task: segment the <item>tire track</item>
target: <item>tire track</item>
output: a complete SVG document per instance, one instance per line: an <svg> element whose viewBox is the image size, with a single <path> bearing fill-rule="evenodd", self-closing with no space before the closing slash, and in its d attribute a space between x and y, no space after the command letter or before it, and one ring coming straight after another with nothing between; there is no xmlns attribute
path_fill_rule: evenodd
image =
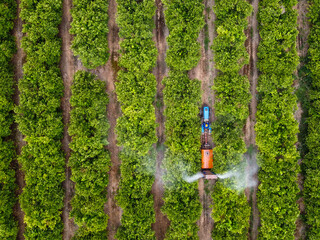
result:
<svg viewBox="0 0 320 240"><path fill-rule="evenodd" d="M299 81L303 81L303 79L300 79L298 71L305 65L305 59L307 55L308 51L308 37L310 30L310 26L308 22L307 15L309 5L307 0L300 0L297 5L298 17L297 21L298 23L298 29L299 33L297 37L297 48L298 54L301 60L296 74L297 79L294 83L295 88L298 89L302 83ZM303 197L300 197L297 202L298 206L299 204L300 216L296 222L296 227L295 238L296 240L301 239L306 239L306 226L301 216L305 214L305 207ZM299 123L299 129L301 133L299 135L303 135L303 128L305 128L304 110L307 111L307 109L302 109L302 104L298 101L298 107L295 113L295 118ZM303 191L304 177L301 172L298 175L298 182L299 188L301 192ZM296 144L298 148L304 144L303 142L304 140L299 136L299 141L303 141ZM304 159L299 159L299 165L301 165Z"/></svg>
<svg viewBox="0 0 320 240"><path fill-rule="evenodd" d="M255 133L254 127L256 122L257 102L257 87L258 77L257 60L258 62L257 52L260 39L258 29L258 20L257 20L259 0L252 0L251 3L253 8L253 12L248 21L248 28L246 32L247 39L246 42L246 47L250 57L249 65L246 65L243 70L243 74L247 74L250 84L250 92L252 96L249 108L249 112L250 114L247 120L244 130L245 135L244 139L247 146L250 149L246 155L247 161L247 167L248 171L252 170L257 168L256 152ZM247 188L245 191L248 200L251 205L251 215L250 226L248 236L249 240L256 240L258 237L258 228L260 224L259 211L257 205L257 197L258 185L251 188ZM253 180L258 181L258 175L257 173L253 176Z"/></svg>
<svg viewBox="0 0 320 240"><path fill-rule="evenodd" d="M110 126L108 137L108 143L107 149L109 150L111 158L111 167L109 173L109 181L107 189L107 201L105 205L105 212L109 217L107 229L109 240L114 240L118 228L121 224L121 218L122 210L117 204L115 198L118 189L120 178L120 161L118 156L119 152L119 148L117 145L117 137L115 131L117 120L121 113L120 104L118 103L115 91L115 83L117 80L117 73L120 69L118 66L119 54L118 52L120 48L119 43L120 40L118 35L119 29L116 23L116 19L117 7L116 0L110 0L109 3L108 14L109 18L108 25L109 32L107 36L110 56L106 64L92 71L97 75L99 79L106 82L106 92L108 93L109 103L107 106L107 115Z"/></svg>
<svg viewBox="0 0 320 240"><path fill-rule="evenodd" d="M14 94L13 98L15 106L19 105L19 98L20 92L18 88L18 84L19 80L23 77L23 70L22 66L25 61L26 55L21 47L21 41L23 36L22 29L22 21L20 17L20 0L16 0L17 8L17 17L14 22L13 34L15 38L16 43L17 51L13 58L14 72ZM18 222L18 233L17 240L23 240L24 238L23 234L25 229L26 224L24 222L24 213L21 208L18 200L14 207L14 215ZM17 159L13 161L13 165L16 172L16 183L18 187L16 194L17 199L22 192L22 190L25 186L24 176L24 172L21 170L21 166ZM13 139L15 144L17 157L21 154L21 148L27 144L23 141L23 136L18 129L18 124L14 123L12 127L13 131L12 130Z"/></svg>
<svg viewBox="0 0 320 240"><path fill-rule="evenodd" d="M73 218L69 220L69 215L72 207L70 202L74 194L74 183L70 180L71 174L71 170L68 164L69 159L71 150L70 151L69 145L71 138L68 133L68 125L70 120L70 116L71 106L70 107L71 88L72 82L75 71L75 63L72 51L71 50L71 41L72 37L69 32L70 24L72 20L71 16L70 11L72 7L72 0L63 0L63 10L62 21L59 27L60 32L60 36L62 40L61 56L60 65L61 75L63 80L64 86L64 95L61 101L61 105L63 116L64 129L64 133L62 141L62 148L65 153L65 161L66 165L65 170L65 174L66 180L62 183L65 191L64 203L64 207L62 213L62 217L64 224L63 235L63 239L67 240L71 239L74 235L77 228L74 222Z"/></svg>
<svg viewBox="0 0 320 240"><path fill-rule="evenodd" d="M212 8L214 5L214 0L205 0L204 2L205 10L204 8L205 23L205 27L201 31L199 35L198 40L201 46L201 58L197 66L189 72L189 77L192 79L197 79L201 81L202 97L202 103L210 106L211 110L211 122L214 118L214 92L212 89L213 83L214 85L214 80L217 75L217 71L214 66L213 53L210 47L213 43L213 40L216 35L214 26L215 16ZM214 184L215 180L209 180L199 179L198 187L199 191L200 201L203 209L200 218L197 223L199 227L198 235L201 240L211 240L212 230L213 230L214 222L211 216L212 210L211 206L212 204L212 200L211 196L213 189ZM213 141L210 139L211 143Z"/></svg>
<svg viewBox="0 0 320 240"><path fill-rule="evenodd" d="M163 206L164 202L162 198L164 193L164 188L162 180L162 176L164 171L161 167L162 162L164 158L164 154L165 150L164 146L165 136L164 132L165 128L164 123L165 120L163 114L164 109L163 98L163 91L164 87L162 84L162 79L166 76L168 72L168 68L165 62L166 51L168 47L167 45L166 38L168 36L169 32L165 24L163 9L163 5L161 0L157 0L155 1L157 9L156 8L155 23L156 29L154 29L154 39L158 51L157 62L156 66L154 69L153 74L155 75L157 82L157 92L155 106L156 120L158 124L157 133L158 142L156 146L157 150L155 181L152 187L152 193L154 197L154 206L156 221L152 226L152 228L155 232L156 238L159 240L165 239L165 234L167 230L170 223L166 215L161 212L161 207Z"/></svg>

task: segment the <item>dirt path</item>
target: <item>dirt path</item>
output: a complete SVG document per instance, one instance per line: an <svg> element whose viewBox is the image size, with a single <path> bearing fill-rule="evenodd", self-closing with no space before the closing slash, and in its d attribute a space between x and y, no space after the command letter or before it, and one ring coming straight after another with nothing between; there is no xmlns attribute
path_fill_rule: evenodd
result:
<svg viewBox="0 0 320 240"><path fill-rule="evenodd" d="M74 183L70 180L71 172L70 167L67 167L70 155L70 150L69 145L71 138L68 133L68 126L70 117L70 113L71 107L70 108L71 87L74 73L75 73L74 59L73 54L70 48L71 44L71 35L69 34L70 24L72 20L70 12L72 5L72 0L63 0L63 12L62 21L59 28L60 32L60 36L62 40L62 52L60 64L60 68L63 81L64 85L64 95L62 99L61 105L63 113L64 132L64 136L62 142L62 148L66 156L65 162L66 166L65 172L66 180L62 183L65 191L64 206L62 214L62 218L64 223L63 238L64 240L68 240L72 238L77 228L73 220L68 218L71 210L71 204L70 202L74 194Z"/></svg>
<svg viewBox="0 0 320 240"><path fill-rule="evenodd" d="M106 65L102 66L91 72L95 73L99 79L106 82L106 88L109 98L109 103L107 107L107 115L110 125L108 136L109 145L107 147L111 156L111 168L109 172L109 183L107 189L107 202L105 205L105 211L109 217L107 230L108 232L108 240L114 240L117 229L121 224L121 216L122 212L120 207L116 203L115 197L116 195L120 179L120 161L118 156L119 152L119 148L117 144L115 129L117 119L121 114L120 104L117 101L117 97L115 91L115 84L117 76L117 72L119 71L118 63L119 57L118 53L119 49L119 37L118 35L119 29L116 23L116 17L117 5L115 0L110 0L108 12L109 19L108 24L109 31L108 36L108 43L110 56Z"/></svg>
<svg viewBox="0 0 320 240"><path fill-rule="evenodd" d="M299 57L302 59L298 67L298 70L306 64L304 60L307 55L309 45L307 41L310 29L307 18L306 13L307 15L308 1L306 0L300 0L297 5L298 15L298 26L299 34L297 38L297 48ZM306 239L306 226L301 217L296 220L296 226L295 239ZM298 102L298 108L295 114L295 118L299 123L299 128L302 128L301 124L304 124L302 120L303 110L300 102ZM305 208L302 196L300 197L297 202L299 206L300 213L301 215L305 214ZM298 175L298 182L300 191L303 191L303 187L304 177L300 172ZM296 78L298 79L294 84L297 89L300 84L299 77ZM303 160L301 159L298 161L300 166ZM298 73L295 74L298 76Z"/></svg>
<svg viewBox="0 0 320 240"><path fill-rule="evenodd" d="M252 0L251 3L253 7L253 13L248 19L248 29L244 32L246 32L247 40L245 44L250 57L249 65L246 65L242 70L242 74L247 75L250 82L250 92L252 96L249 108L249 112L250 114L247 120L244 130L245 135L244 138L246 145L250 149L246 155L247 163L247 170L251 171L258 168L256 158L256 152L255 133L254 128L256 120L257 104L257 89L258 76L257 61L257 50L260 39L258 29L258 22L257 18L258 10L258 6L259 0ZM245 193L247 197L247 199L251 205L251 214L250 227L248 237L251 240L256 240L258 237L258 229L260 222L259 213L257 205L257 196L258 186L254 187L245 189ZM254 180L258 182L258 174L253 175Z"/></svg>
<svg viewBox="0 0 320 240"><path fill-rule="evenodd" d="M204 2L205 8L204 12L205 16L205 21L206 25L201 31L199 35L198 40L201 45L201 58L197 66L189 72L189 77L192 79L196 78L201 81L202 97L202 103L208 105L213 110L211 116L211 122L214 118L214 93L211 88L213 84L215 78L217 74L217 71L214 66L212 49L211 51L210 47L213 43L213 39L215 36L214 23L215 17L214 13L212 9L214 2L213 0L205 0ZM198 222L199 230L198 235L201 240L208 240L212 239L211 235L212 235L213 226L214 222L211 216L212 210L211 206L212 202L211 194L213 189L214 182L213 180L207 181L209 180L200 179L199 182L198 187L200 199L203 209L202 213Z"/></svg>
<svg viewBox="0 0 320 240"><path fill-rule="evenodd" d="M156 221L152 226L152 228L155 232L157 240L161 240L165 238L165 234L170 223L166 216L161 212L161 207L163 206L164 202L162 198L163 197L164 189L162 180L163 170L161 166L164 156L164 143L165 139L164 130L165 129L163 111L164 111L163 96L163 91L164 87L161 82L164 77L167 76L168 70L165 61L166 51L168 47L167 45L166 38L168 36L169 32L165 24L163 9L163 5L161 0L156 0L156 8L155 23L156 29L154 29L154 39L158 52L157 63L154 69L153 74L155 75L157 82L157 92L155 106L156 120L159 125L157 132L158 142L155 147L157 148L156 171L155 177L155 181L152 187L152 193L154 197L154 206Z"/></svg>
<svg viewBox="0 0 320 240"><path fill-rule="evenodd" d="M20 12L20 0L17 0L17 18L15 19L14 26L13 35L14 33L17 49L17 51L13 58L14 72L14 104L17 105L19 104L19 95L20 93L18 89L18 84L19 80L23 77L23 72L22 67L25 60L26 55L20 47L22 36L23 38L22 29L22 21L20 17L19 18ZM21 209L18 200L14 207L14 215L18 222L18 233L17 240L23 240L24 238L23 234L25 229L24 218L24 213ZM17 199L22 192L22 190L25 186L24 178L24 174L21 170L21 166L18 162L18 160L14 160L13 165L16 172L16 182L18 186L18 190L16 192ZM23 140L23 136L18 129L18 126L15 122L12 127L13 131L12 130L13 139L15 144L17 156L21 154L21 148L26 144Z"/></svg>

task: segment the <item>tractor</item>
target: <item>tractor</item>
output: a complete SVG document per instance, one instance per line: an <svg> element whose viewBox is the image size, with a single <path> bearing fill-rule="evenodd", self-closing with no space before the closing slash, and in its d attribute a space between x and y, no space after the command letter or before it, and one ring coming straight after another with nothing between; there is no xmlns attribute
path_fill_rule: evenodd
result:
<svg viewBox="0 0 320 240"><path fill-rule="evenodd" d="M209 142L209 137L211 136L211 132L212 130L210 124L210 108L206 105L200 109L201 125L201 156L202 156L201 160L202 162L201 171L203 174L203 178L208 179L218 179L218 176L210 170L213 168L213 154L212 143Z"/></svg>

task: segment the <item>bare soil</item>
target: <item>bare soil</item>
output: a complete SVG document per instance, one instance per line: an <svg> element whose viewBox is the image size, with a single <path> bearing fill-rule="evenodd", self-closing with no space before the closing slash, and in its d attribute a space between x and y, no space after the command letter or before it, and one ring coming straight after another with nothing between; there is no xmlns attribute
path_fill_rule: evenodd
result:
<svg viewBox="0 0 320 240"><path fill-rule="evenodd" d="M74 222L73 218L69 218L70 213L71 209L71 200L74 194L74 183L70 179L71 174L71 170L68 164L69 159L71 150L70 151L69 145L71 138L68 133L68 128L70 117L71 106L70 105L71 89L72 81L75 71L74 61L73 54L70 48L71 44L71 35L69 34L70 24L72 20L70 10L72 7L72 0L63 0L63 10L62 21L59 28L60 32L60 36L62 40L62 51L60 63L60 68L63 81L64 85L64 95L61 101L61 106L63 114L64 131L64 135L62 141L62 148L65 154L65 162L66 166L65 171L65 182L64 180L63 185L65 192L64 203L64 207L62 213L62 218L64 223L63 238L67 240L71 239L74 235L77 228Z"/></svg>
<svg viewBox="0 0 320 240"><path fill-rule="evenodd" d="M208 105L212 110L211 119L209 120L213 121L214 117L214 92L212 89L214 79L217 75L217 71L214 66L213 57L213 53L210 47L213 43L213 39L216 35L215 32L215 28L214 24L215 16L212 8L214 4L214 0L205 0L204 3L205 7L204 11L205 17L205 27L201 31L199 35L198 40L201 46L201 58L197 66L189 72L189 77L192 79L197 79L201 81L202 99L202 104ZM211 237L214 224L213 220L211 216L212 210L212 200L211 196L215 180L208 180L200 179L198 185L199 195L201 204L203 209L200 218L197 223L199 227L198 235L201 240L211 240ZM210 143L212 140L210 137Z"/></svg>
<svg viewBox="0 0 320 240"><path fill-rule="evenodd" d="M306 14L307 14L309 5L307 0L300 0L296 7L298 11L298 26L299 34L297 38L297 44L298 54L301 60L298 69L299 69L305 65L304 59L307 55L309 45L307 41L310 30L310 26L308 22ZM295 239L306 239L306 225L303 221L301 217L299 217L296 222L296 226ZM303 110L300 102L298 102L297 109L295 113L295 118L298 122L301 129ZM305 207L304 202L302 197L300 197L297 202L301 215L305 215ZM304 177L300 172L298 175L298 185L301 192L303 191ZM294 83L295 88L298 88L300 84L299 80L298 73L296 73L298 79ZM304 159L300 159L298 163L300 166L303 160ZM297 143L298 148L301 143Z"/></svg>
<svg viewBox="0 0 320 240"><path fill-rule="evenodd" d="M22 36L23 38L22 27L22 21L20 17L19 18L20 12L20 0L17 0L17 16L14 22L13 34L15 38L17 49L17 51L13 58L14 72L14 95L13 99L15 105L19 105L19 95L20 93L18 88L18 84L19 80L23 77L23 71L22 67L25 60L26 55L20 47ZM24 213L21 208L18 200L14 207L14 215L18 222L18 233L17 240L23 240L24 238L23 234L25 229L24 218ZM24 177L24 173L21 169L21 165L19 164L17 159L13 160L13 165L16 172L16 183L18 187L16 194L17 199L22 192L25 185ZM16 152L17 156L19 156L21 152L22 147L26 144L23 139L25 138L18 129L18 126L15 122L12 127L12 136L15 144Z"/></svg>
<svg viewBox="0 0 320 240"><path fill-rule="evenodd" d="M260 39L258 28L258 22L257 18L258 10L258 6L259 0L252 0L251 3L253 7L253 11L252 15L248 19L248 28L245 32L246 34L247 40L245 44L250 57L249 65L247 65L241 70L242 74L247 75L250 82L250 92L252 97L249 108L249 112L250 114L246 122L244 130L244 139L247 147L253 147L252 152L247 154L246 153L247 165L247 172L257 168L256 153L255 133L254 128L256 122L257 102L257 84L258 80L257 57L257 50ZM250 226L248 234L248 239L252 240L256 240L258 237L258 228L260 224L259 211L257 205L257 196L258 186L253 187L244 189L248 201L251 205L251 215ZM259 183L258 178L258 174L253 175L253 179Z"/></svg>
<svg viewBox="0 0 320 240"><path fill-rule="evenodd" d="M109 173L109 183L107 189L107 201L105 205L105 212L109 217L107 229L108 233L108 239L111 240L115 239L115 235L118 227L121 225L121 220L122 210L116 203L115 197L118 189L120 178L120 160L118 156L119 152L119 148L117 145L117 137L115 132L115 128L117 119L121 114L120 104L118 103L115 91L115 84L117 76L117 72L119 71L118 63L119 57L118 53L119 49L119 37L118 35L119 29L116 23L116 19L117 5L115 0L110 0L108 12L109 19L108 24L109 31L108 36L108 43L110 56L106 65L99 67L93 71L101 80L106 82L106 91L109 97L109 103L107 106L107 115L110 126L108 137L108 143L107 149L109 150L111 158L111 167Z"/></svg>
<svg viewBox="0 0 320 240"><path fill-rule="evenodd" d="M107 230L108 232L108 239L115 239L116 230L120 225L121 211L120 207L116 205L115 196L117 191L120 178L120 162L118 157L119 149L116 143L116 136L114 130L116 124L116 120L120 115L120 106L118 102L114 91L115 89L114 83L116 79L117 72L119 69L117 64L118 60L119 41L118 32L118 28L115 22L117 9L115 0L110 0L108 13L109 17L108 27L109 32L107 37L110 51L110 57L106 65L97 68L93 70L89 70L85 68L78 57L74 56L71 50L71 46L72 36L69 34L70 24L72 20L70 10L72 7L72 0L64 0L63 7L63 15L62 22L60 26L60 34L62 38L62 53L60 66L65 88L64 91L64 96L62 100L63 118L65 127L64 131L63 148L66 154L66 165L70 156L70 150L68 146L71 139L67 132L67 125L69 122L71 106L70 105L71 87L73 76L78 70L86 70L96 74L98 78L106 83L106 91L109 96L109 103L107 107L107 115L110 125L108 138L109 144L106 148L110 151L111 159L111 168L109 174L109 184L107 190L107 201L105 205L105 211L109 218ZM70 179L71 172L70 168L66 168L66 181L64 182L65 194L65 205L62 216L65 228L64 227L63 239L71 239L77 228L73 220L68 218L71 208L70 201L74 193L74 184Z"/></svg>
<svg viewBox="0 0 320 240"><path fill-rule="evenodd" d="M165 24L163 8L164 7L161 0L156 0L156 14L154 19L156 28L154 30L154 39L158 52L156 67L154 68L153 73L155 75L157 83L157 92L155 101L155 105L156 121L158 124L157 133L158 143L154 146L157 150L156 166L155 181L152 187L152 193L154 197L154 204L155 216L156 220L154 224L152 224L152 228L155 232L156 238L159 240L165 239L165 234L170 223L167 217L161 211L161 207L163 206L164 202L162 198L164 193L164 189L162 180L163 170L161 167L162 162L164 158L164 154L165 150L164 145L165 138L164 129L165 129L164 122L165 121L163 113L164 109L163 98L163 91L164 87L162 84L162 79L166 76L168 72L168 68L165 61L167 47L166 37L168 36L169 32Z"/></svg>

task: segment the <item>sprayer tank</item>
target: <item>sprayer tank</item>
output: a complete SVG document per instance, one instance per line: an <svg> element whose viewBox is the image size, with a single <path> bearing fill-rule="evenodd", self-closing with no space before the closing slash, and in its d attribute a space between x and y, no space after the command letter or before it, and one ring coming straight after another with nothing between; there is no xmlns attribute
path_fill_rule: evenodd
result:
<svg viewBox="0 0 320 240"><path fill-rule="evenodd" d="M212 169L213 167L213 150L211 149L201 149L202 159L202 169Z"/></svg>

